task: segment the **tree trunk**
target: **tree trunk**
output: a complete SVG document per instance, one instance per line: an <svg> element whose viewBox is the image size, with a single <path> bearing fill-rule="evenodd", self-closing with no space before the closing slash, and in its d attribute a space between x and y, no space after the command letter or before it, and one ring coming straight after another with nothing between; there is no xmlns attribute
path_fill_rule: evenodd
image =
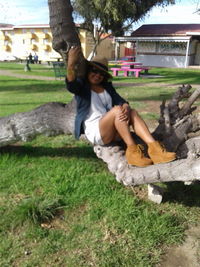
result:
<svg viewBox="0 0 200 267"><path fill-rule="evenodd" d="M94 150L97 156L107 163L108 168L116 177L117 181L129 186L149 183L179 181L189 181L200 180L200 114L193 115L189 113L194 109L190 107L200 94L200 89L197 89L182 108L179 108L179 103L187 94L181 94L183 91L188 93L192 86L183 86L175 93L168 105L164 104L161 105L161 116L158 127L153 134L160 138L164 142L167 147L172 147L177 153L179 159L173 162L164 164L158 164L143 168L136 167L128 165L124 156L124 149L122 145L118 143L102 146L94 146ZM49 136L63 134L72 134L74 131L74 124L76 109L76 103L74 99L68 104L54 102L45 104L29 112L18 113L5 117L0 118L0 146L4 146L19 141L25 141L33 139L37 134L44 134ZM167 121L165 118L165 109L167 109ZM195 132L198 136L190 138Z"/></svg>
<svg viewBox="0 0 200 267"><path fill-rule="evenodd" d="M70 0L48 0L50 20L50 26L52 33L53 39L52 43L53 47L62 57L64 62L68 61L67 60L67 54L69 50L72 46L81 46L81 45L77 30L72 17L72 13L73 9L71 5ZM83 56L81 56L78 63L76 67L78 76L84 76L87 62Z"/></svg>
<svg viewBox="0 0 200 267"><path fill-rule="evenodd" d="M64 57L67 51L68 52L71 46L81 46L80 42L72 16L72 12L73 10L71 5L70 0L48 0L50 19L50 27L52 32L53 40L52 44L54 49ZM64 55L63 54L64 51Z"/></svg>

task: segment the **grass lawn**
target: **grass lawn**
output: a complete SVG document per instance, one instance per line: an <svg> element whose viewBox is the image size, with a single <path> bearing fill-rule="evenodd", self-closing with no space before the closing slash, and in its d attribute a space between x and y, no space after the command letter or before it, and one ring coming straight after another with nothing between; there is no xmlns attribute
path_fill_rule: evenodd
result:
<svg viewBox="0 0 200 267"><path fill-rule="evenodd" d="M65 266L73 267L77 266L120 267L146 267L155 266L166 247L172 244L179 244L184 238L184 231L190 224L199 224L200 187L196 185L185 186L181 183L170 183L164 186L168 192L162 204L158 205L147 201L145 197L146 186L137 187L133 190L117 183L113 175L109 173L105 164L95 156L91 146L81 141L75 141L72 136L66 136L48 137L40 136L31 142L14 144L0 149L0 266L18 266L22 267L43 266ZM15 112L21 112L30 110L44 103L52 101L69 102L72 96L67 92L63 81L45 81L24 79L0 76L0 116L6 116ZM131 103L141 109L145 108L144 100L155 101L160 101L160 95L165 91L167 99L177 88L178 78L173 80L173 71L165 69L155 70L164 73L168 82L172 85L168 88L161 86L154 86L158 78L147 79L141 78L137 79L128 78L129 82L134 82L135 86L127 87L119 86L117 90L122 95ZM188 83L200 83L195 70L188 75ZM187 78L185 74L180 71L179 75L181 82ZM113 82L124 82L124 78L118 78ZM17 67L11 64L7 68ZM137 83L144 83L140 87Z"/></svg>
<svg viewBox="0 0 200 267"><path fill-rule="evenodd" d="M24 69L26 64L24 63L18 63L0 62L0 69L5 70L9 70L13 72L14 73L21 74L25 75L42 76L54 77L54 72L52 64L51 65L45 64L29 64L31 71L29 71L25 72Z"/></svg>

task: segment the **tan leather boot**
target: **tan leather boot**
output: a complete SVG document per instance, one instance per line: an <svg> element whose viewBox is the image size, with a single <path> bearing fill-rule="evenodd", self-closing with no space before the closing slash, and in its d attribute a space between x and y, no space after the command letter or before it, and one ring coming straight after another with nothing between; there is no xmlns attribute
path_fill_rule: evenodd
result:
<svg viewBox="0 0 200 267"><path fill-rule="evenodd" d="M140 145L132 145L127 147L125 155L127 160L128 164L133 165L140 167L144 167L152 164L153 163L151 159L145 157L143 153Z"/></svg>
<svg viewBox="0 0 200 267"><path fill-rule="evenodd" d="M148 143L148 153L154 164L161 163L166 163L172 161L176 159L176 153L172 152L167 152L165 148L157 141L150 143Z"/></svg>

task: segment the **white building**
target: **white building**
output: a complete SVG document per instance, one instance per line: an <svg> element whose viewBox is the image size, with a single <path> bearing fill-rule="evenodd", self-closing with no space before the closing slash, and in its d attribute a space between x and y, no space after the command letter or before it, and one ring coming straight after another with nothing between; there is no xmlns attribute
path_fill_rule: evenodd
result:
<svg viewBox="0 0 200 267"><path fill-rule="evenodd" d="M145 66L166 67L179 67L177 68L187 67L192 65L196 65L200 66L200 24L151 24L147 25L143 25L135 31L134 31L130 37L121 37L115 38L116 43L119 47L118 43L127 41L135 43L136 49L136 61L142 62Z"/></svg>

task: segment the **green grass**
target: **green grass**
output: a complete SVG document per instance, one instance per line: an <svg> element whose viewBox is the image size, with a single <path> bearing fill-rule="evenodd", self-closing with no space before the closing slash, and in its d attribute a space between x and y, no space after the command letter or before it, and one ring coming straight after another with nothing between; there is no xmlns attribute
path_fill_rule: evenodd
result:
<svg viewBox="0 0 200 267"><path fill-rule="evenodd" d="M53 101L56 102L69 102L72 97L72 95L68 93L66 89L63 81L45 81L26 79L20 79L13 77L2 76L0 80L0 116L5 116L17 112L21 112L31 110L36 107L45 103Z"/></svg>
<svg viewBox="0 0 200 267"><path fill-rule="evenodd" d="M148 78L142 76L136 79L136 78L127 77L119 76L114 78L115 81L120 82L127 83L125 82L138 83L146 83L144 84L153 83L160 83L176 85L189 84L193 85L194 84L200 84L200 69L191 69L185 68L187 69L175 68L155 68L151 67L149 71L149 74ZM156 77L156 76L160 76L161 77Z"/></svg>
<svg viewBox="0 0 200 267"><path fill-rule="evenodd" d="M27 72L24 71L25 65L25 63L21 63L15 62L17 63L0 62L0 69L5 70L9 70L14 73L20 74L28 76L28 75L39 76L54 77L54 72L52 64L51 65L45 64L29 64L31 71L27 71Z"/></svg>
<svg viewBox="0 0 200 267"><path fill-rule="evenodd" d="M80 266L115 267L128 266L132 267L155 266L166 247L172 244L179 244L184 237L184 231L190 224L199 223L200 190L199 185L184 186L180 183L170 183L164 186L167 191L163 203L158 205L137 197L134 191L117 183L114 177L109 172L105 164L95 156L91 146L82 141L75 141L72 136L63 136L51 137L39 136L35 140L25 143L19 143L1 148L0 155L0 266L43 266L67 266L71 267ZM63 81L46 81L23 79L1 76L0 83L0 116L5 116L16 112L27 111L47 102L53 101L68 102L72 97L66 90ZM164 92L170 95L176 88L153 87L149 83L148 87L143 86L120 87L116 90L132 103L141 109L145 107L144 99L160 101L160 94ZM142 196L146 190L146 186L136 187L137 192ZM147 116L155 120L155 114L150 110ZM145 82L154 83L154 78Z"/></svg>

